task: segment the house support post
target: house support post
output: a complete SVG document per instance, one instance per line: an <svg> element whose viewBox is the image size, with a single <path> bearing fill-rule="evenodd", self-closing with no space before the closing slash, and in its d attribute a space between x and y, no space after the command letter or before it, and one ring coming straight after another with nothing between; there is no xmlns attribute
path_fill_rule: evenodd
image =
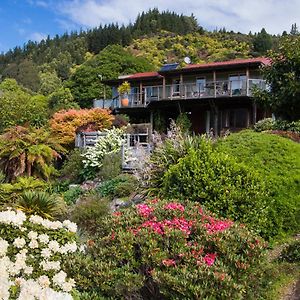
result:
<svg viewBox="0 0 300 300"><path fill-rule="evenodd" d="M253 124L256 124L257 120L257 107L256 103L253 103L253 107L252 105L253 109Z"/></svg>
<svg viewBox="0 0 300 300"><path fill-rule="evenodd" d="M140 82L139 88L139 92L140 92L138 96L137 94L137 98L139 102L139 104L142 104L144 106L146 106L146 98L143 104L143 86L142 82Z"/></svg>
<svg viewBox="0 0 300 300"><path fill-rule="evenodd" d="M209 135L210 133L210 115L211 115L209 110L207 111L206 112L206 134Z"/></svg>
<svg viewBox="0 0 300 300"><path fill-rule="evenodd" d="M163 83L162 94L162 98L165 99L166 99L166 80L164 76L163 78Z"/></svg>
<svg viewBox="0 0 300 300"><path fill-rule="evenodd" d="M152 110L150 112L150 127L151 135L153 133L154 127L154 114Z"/></svg>
<svg viewBox="0 0 300 300"><path fill-rule="evenodd" d="M250 75L249 68L247 68L246 71L246 95L249 96L249 81Z"/></svg>
<svg viewBox="0 0 300 300"><path fill-rule="evenodd" d="M219 113L218 108L219 107L215 106L214 113L214 134L216 138L218 135L218 121L219 123L218 116L218 111Z"/></svg>
<svg viewBox="0 0 300 300"><path fill-rule="evenodd" d="M213 71L213 75L214 89L214 98L216 98L217 94L217 86L216 79L217 81L216 76L216 71Z"/></svg>
<svg viewBox="0 0 300 300"><path fill-rule="evenodd" d="M180 74L180 79L179 84L180 82L179 88L180 98L185 98L184 88L183 83L183 74Z"/></svg>

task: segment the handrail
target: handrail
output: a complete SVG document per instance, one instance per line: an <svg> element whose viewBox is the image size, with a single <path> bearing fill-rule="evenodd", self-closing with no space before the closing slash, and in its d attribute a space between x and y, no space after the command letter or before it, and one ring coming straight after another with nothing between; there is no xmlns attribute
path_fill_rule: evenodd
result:
<svg viewBox="0 0 300 300"><path fill-rule="evenodd" d="M266 82L264 79L250 78L251 79L235 80L226 80L208 81L204 84L198 84L194 82L166 85L148 86L144 86L142 93L133 93L128 95L129 103L128 107L145 107L151 102L163 100L178 100L191 99L214 98L225 97L252 96L252 88L256 86L262 89L267 89ZM119 104L121 103L119 94L118 96ZM119 107L124 107L120 105Z"/></svg>

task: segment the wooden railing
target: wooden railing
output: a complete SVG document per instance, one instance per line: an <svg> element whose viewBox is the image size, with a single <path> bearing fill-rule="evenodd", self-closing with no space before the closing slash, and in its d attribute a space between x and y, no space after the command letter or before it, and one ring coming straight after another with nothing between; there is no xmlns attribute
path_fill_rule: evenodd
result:
<svg viewBox="0 0 300 300"><path fill-rule="evenodd" d="M253 87L257 87L263 90L267 88L265 80L259 79L250 79L246 80L237 80L231 81L227 80L223 81L209 81L204 84L188 83L167 85L151 86L144 87L143 92L141 93L130 94L128 107L146 107L150 102L164 100L177 100L200 99L210 98L229 97L252 96L252 91ZM116 98L114 103L114 107L122 107L120 99Z"/></svg>

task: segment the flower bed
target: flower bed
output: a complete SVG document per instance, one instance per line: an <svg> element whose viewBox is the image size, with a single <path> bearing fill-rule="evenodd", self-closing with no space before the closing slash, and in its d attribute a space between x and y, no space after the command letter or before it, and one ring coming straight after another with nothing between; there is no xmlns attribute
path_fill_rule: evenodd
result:
<svg viewBox="0 0 300 300"><path fill-rule="evenodd" d="M62 260L73 254L77 251L76 236L77 225L67 220L61 222L44 219L37 215L27 216L22 212L10 210L0 211L0 299L57 299L72 299L71 292L75 285L74 279L68 278L67 274L61 266Z"/></svg>
<svg viewBox="0 0 300 300"><path fill-rule="evenodd" d="M239 299L247 297L259 279L265 244L263 240L255 236L244 227L229 220L219 220L201 208L198 204L187 201L184 205L175 201L152 200L132 208L117 212L112 216L103 220L98 230L98 237L89 246L88 253L77 261L77 270L81 269L81 274L72 276L78 276L78 290L89 292L96 292L105 297L111 297L115 299L133 298L144 299ZM88 276L91 271L98 276Z"/></svg>

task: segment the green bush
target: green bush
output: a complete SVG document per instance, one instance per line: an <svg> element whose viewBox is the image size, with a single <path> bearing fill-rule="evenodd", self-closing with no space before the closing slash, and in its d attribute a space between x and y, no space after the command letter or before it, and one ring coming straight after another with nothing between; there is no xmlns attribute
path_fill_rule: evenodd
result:
<svg viewBox="0 0 300 300"><path fill-rule="evenodd" d="M279 136L266 133L258 133L247 130L239 133L232 134L224 139L219 139L216 145L216 151L228 154L236 158L238 162L241 162L254 169L258 172L265 182L272 201L271 210L273 223L276 224L277 233L297 232L299 230L300 210L300 144Z"/></svg>
<svg viewBox="0 0 300 300"><path fill-rule="evenodd" d="M254 130L258 132L266 131L271 130L293 131L292 132L300 133L300 121L296 121L290 122L283 120L274 120L271 118L266 118L257 122L254 126Z"/></svg>
<svg viewBox="0 0 300 300"><path fill-rule="evenodd" d="M163 177L166 170L171 166L177 163L179 159L185 155L190 148L198 148L198 145L202 138L195 136L191 136L184 132L181 127L177 125L173 122L171 122L171 126L167 136L166 137L159 135L154 136L155 146L151 154L150 158L145 159L145 163L143 167L137 174L140 182L144 184L148 188L149 192L152 192L159 195L163 182Z"/></svg>
<svg viewBox="0 0 300 300"><path fill-rule="evenodd" d="M254 130L258 132L269 130L273 130L275 125L275 120L274 120L271 118L266 118L257 122L254 126Z"/></svg>
<svg viewBox="0 0 300 300"><path fill-rule="evenodd" d="M63 214L63 206L62 201L54 195L51 195L45 192L41 191L25 191L18 199L16 204L17 208L23 211L27 214L31 215L38 215L44 218L52 219L56 216Z"/></svg>
<svg viewBox="0 0 300 300"><path fill-rule="evenodd" d="M244 227L227 220L220 220L202 210L199 204L187 201L184 207L181 203L154 200L124 210L102 219L97 231L97 239L88 242L87 253L79 255L73 260L66 261L69 270L76 281L78 290L89 294L94 293L110 299L257 299L256 288L263 272L263 258L265 243L260 238L255 236Z"/></svg>
<svg viewBox="0 0 300 300"><path fill-rule="evenodd" d="M97 175L97 177L98 177L105 181L105 180L109 180L116 177L117 176L121 173L122 169L121 167L122 161L120 153L119 152L117 153L113 153L105 155L103 159L103 164L100 170Z"/></svg>
<svg viewBox="0 0 300 300"><path fill-rule="evenodd" d="M279 257L279 260L282 261L286 261L292 263L300 263L300 241L299 239L295 241L291 243L291 244L284 248Z"/></svg>
<svg viewBox="0 0 300 300"><path fill-rule="evenodd" d="M107 197L111 199L115 197L124 197L129 196L132 192L136 191L138 184L137 180L133 175L127 174L122 174L110 180L103 182L97 190L101 197Z"/></svg>
<svg viewBox="0 0 300 300"><path fill-rule="evenodd" d="M99 195L90 192L82 196L80 202L74 206L70 214L70 218L72 221L77 223L78 227L91 235L93 235L97 229L102 220L108 213L108 204L107 200L100 198Z"/></svg>
<svg viewBox="0 0 300 300"><path fill-rule="evenodd" d="M79 186L77 187L71 188L63 193L63 198L67 205L71 205L74 204L79 197L83 192L83 191Z"/></svg>
<svg viewBox="0 0 300 300"><path fill-rule="evenodd" d="M0 206L5 205L11 206L14 205L17 200L23 192L30 191L40 191L45 190L50 186L45 181L37 179L33 177L18 177L15 183L1 183L0 186Z"/></svg>
<svg viewBox="0 0 300 300"><path fill-rule="evenodd" d="M82 155L81 157L82 151L79 149L75 149L68 155L67 159L64 163L62 168L60 172L61 173L61 177L70 182L75 183L80 183L85 180L84 176L83 169L84 166L82 160L83 160Z"/></svg>
<svg viewBox="0 0 300 300"><path fill-rule="evenodd" d="M268 236L268 234L274 230L272 224L268 219L269 215L269 211L266 201L267 194L263 180L251 169L242 164L238 164L234 159L226 155L213 150L211 142L203 138L198 149L190 149L185 157L180 158L177 164L170 166L164 175L162 190L164 196L170 199L174 198L178 198L183 200L188 199L192 201L196 201L204 205L209 209L223 217L230 218L246 224L264 236Z"/></svg>

